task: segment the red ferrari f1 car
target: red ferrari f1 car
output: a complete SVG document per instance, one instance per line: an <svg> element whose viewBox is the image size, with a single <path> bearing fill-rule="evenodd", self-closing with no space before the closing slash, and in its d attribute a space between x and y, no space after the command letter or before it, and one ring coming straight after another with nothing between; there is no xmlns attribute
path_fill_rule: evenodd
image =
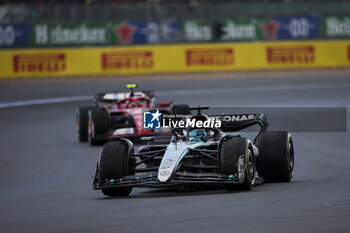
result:
<svg viewBox="0 0 350 233"><path fill-rule="evenodd" d="M102 93L95 95L94 100L95 106L84 106L77 108L76 112L77 130L80 143L88 141L91 145L95 145L102 144L108 141L122 137L132 139L136 139L142 136L149 136L163 134L171 134L171 132L163 129L147 129L143 128L143 112L146 111L159 110L160 113L170 115L174 115L179 114L186 115L190 114L189 106L185 104L177 105L171 102L163 102L155 105L155 96L153 92L149 91L133 91L137 86L134 84L129 84L125 87L130 91L115 93Z"/></svg>

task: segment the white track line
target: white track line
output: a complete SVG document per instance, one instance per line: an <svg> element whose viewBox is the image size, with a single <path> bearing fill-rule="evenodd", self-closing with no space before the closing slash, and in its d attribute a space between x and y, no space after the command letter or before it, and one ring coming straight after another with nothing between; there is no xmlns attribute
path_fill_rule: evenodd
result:
<svg viewBox="0 0 350 233"><path fill-rule="evenodd" d="M13 107L19 107L35 105L48 104L61 103L70 102L81 101L92 100L93 98L93 96L75 96L71 97L66 97L54 98L42 99L32 100L20 101L4 103L0 103L0 109L8 108Z"/></svg>
<svg viewBox="0 0 350 233"><path fill-rule="evenodd" d="M155 92L156 96L166 97L167 96L189 95L212 94L238 93L247 92L270 91L276 91L309 90L321 89L338 88L350 88L350 83L329 83L327 84L308 84L286 85L260 86L245 87L223 88L196 89L190 90L169 90L157 91ZM60 103L91 100L93 99L93 95L87 95L85 96L77 96L67 97L53 98L30 100L12 102L0 103L0 109L15 107L30 106L35 105Z"/></svg>

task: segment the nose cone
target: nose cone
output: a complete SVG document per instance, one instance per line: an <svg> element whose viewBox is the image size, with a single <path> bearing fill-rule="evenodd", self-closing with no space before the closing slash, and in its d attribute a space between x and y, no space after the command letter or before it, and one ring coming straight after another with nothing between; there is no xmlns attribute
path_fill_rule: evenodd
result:
<svg viewBox="0 0 350 233"><path fill-rule="evenodd" d="M179 143L178 142L176 146L173 143L168 146L166 151L165 152L160 166L158 172L158 181L163 182L167 182L171 180L173 175L174 174L178 164L182 157L182 155L186 149L186 145L183 143Z"/></svg>
<svg viewBox="0 0 350 233"><path fill-rule="evenodd" d="M161 182L168 182L166 181L170 180L170 178L172 174L172 170L173 171L170 167L168 168L164 168L159 170L158 175L158 180Z"/></svg>

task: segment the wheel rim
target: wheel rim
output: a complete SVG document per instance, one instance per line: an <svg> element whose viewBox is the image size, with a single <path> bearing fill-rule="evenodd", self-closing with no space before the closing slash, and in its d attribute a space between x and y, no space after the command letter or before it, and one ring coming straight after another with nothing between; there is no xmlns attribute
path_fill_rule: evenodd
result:
<svg viewBox="0 0 350 233"><path fill-rule="evenodd" d="M88 136L89 140L90 140L95 137L94 124L92 121L89 121L88 134Z"/></svg>
<svg viewBox="0 0 350 233"><path fill-rule="evenodd" d="M290 172L292 175L294 168L294 155L293 146L290 140L289 142L289 146L288 144L289 150L289 158L288 156L289 162L289 166Z"/></svg>
<svg viewBox="0 0 350 233"><path fill-rule="evenodd" d="M247 167L250 177L252 177L253 179L254 175L254 162L252 154L250 149L248 149L247 156Z"/></svg>

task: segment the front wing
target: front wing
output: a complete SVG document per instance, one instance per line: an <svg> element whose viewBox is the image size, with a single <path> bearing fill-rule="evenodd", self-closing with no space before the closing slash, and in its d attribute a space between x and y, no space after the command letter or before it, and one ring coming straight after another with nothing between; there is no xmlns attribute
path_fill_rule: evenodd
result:
<svg viewBox="0 0 350 233"><path fill-rule="evenodd" d="M216 173L199 173L181 172L177 172L170 182L162 182L158 181L157 176L157 172L152 173L137 175L125 176L119 179L106 180L104 184L100 184L98 174L97 172L94 178L93 187L94 191L95 190L106 188L114 188L137 187L157 187L161 188L163 187L182 186L187 185L191 186L198 185L213 185L237 184L241 183L238 178L238 176L218 174Z"/></svg>

